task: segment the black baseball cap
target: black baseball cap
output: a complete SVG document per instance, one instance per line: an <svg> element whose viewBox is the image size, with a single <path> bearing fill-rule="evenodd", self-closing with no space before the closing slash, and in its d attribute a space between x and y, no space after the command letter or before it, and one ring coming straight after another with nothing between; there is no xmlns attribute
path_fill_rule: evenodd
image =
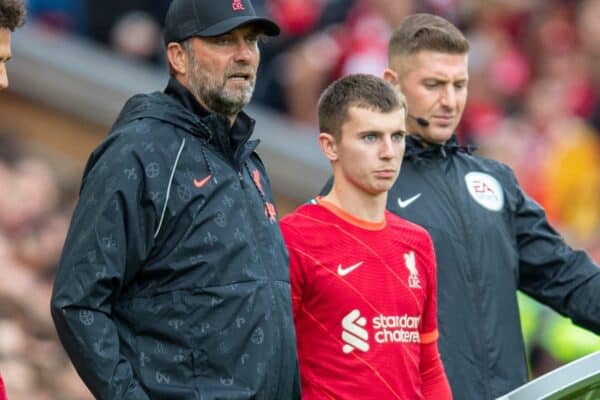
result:
<svg viewBox="0 0 600 400"><path fill-rule="evenodd" d="M206 37L222 35L235 29L240 26L248 24L255 24L262 27L264 33L269 36L277 36L280 32L279 26L273 21L267 18L257 16L254 10L250 0L173 0L170 5L166 16L164 36L165 44L172 42L180 42L194 36Z"/></svg>

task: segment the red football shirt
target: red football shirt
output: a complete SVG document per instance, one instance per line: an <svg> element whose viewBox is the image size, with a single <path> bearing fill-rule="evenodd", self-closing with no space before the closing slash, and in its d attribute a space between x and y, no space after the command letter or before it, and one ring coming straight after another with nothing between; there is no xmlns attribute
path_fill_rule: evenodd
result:
<svg viewBox="0 0 600 400"><path fill-rule="evenodd" d="M386 211L384 222L374 223L363 221L322 200L317 200L318 204L309 204L302 206L281 221L282 230L290 255L290 275L303 395L303 399L422 399L420 363L422 345L435 342L438 336L437 320L435 255L430 237L425 230Z"/></svg>

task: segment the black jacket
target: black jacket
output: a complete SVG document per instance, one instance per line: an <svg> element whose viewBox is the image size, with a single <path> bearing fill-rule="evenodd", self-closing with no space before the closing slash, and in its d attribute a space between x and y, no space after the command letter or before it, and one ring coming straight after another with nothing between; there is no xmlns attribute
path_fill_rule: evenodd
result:
<svg viewBox="0 0 600 400"><path fill-rule="evenodd" d="M175 81L171 81L167 92L136 96L129 100L107 139L92 154L84 172L82 188L58 270L51 305L53 317L61 340L83 380L98 399L257 399L274 400L299 398L299 390L286 249L276 222L270 185L261 162L254 150L259 142L249 140L255 121L240 113L232 131L226 118L200 111L191 94Z"/></svg>
<svg viewBox="0 0 600 400"><path fill-rule="evenodd" d="M516 295L519 289L569 318L579 325L600 334L600 270L585 253L571 249L548 223L544 211L521 190L510 168L498 162L473 155L466 149L459 147L454 138L445 145L423 148L417 138L409 137L400 176L389 194L387 209L426 228L434 241L438 267L439 347L455 400L493 399L525 383L528 376Z"/></svg>

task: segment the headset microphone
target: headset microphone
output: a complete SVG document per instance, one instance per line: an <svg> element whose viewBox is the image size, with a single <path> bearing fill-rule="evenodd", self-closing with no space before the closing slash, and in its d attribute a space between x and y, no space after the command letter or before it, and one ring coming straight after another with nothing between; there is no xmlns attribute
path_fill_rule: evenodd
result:
<svg viewBox="0 0 600 400"><path fill-rule="evenodd" d="M421 117L415 117L410 114L407 114L408 116L417 122L417 124L424 128L426 128L430 126L430 122L426 119Z"/></svg>

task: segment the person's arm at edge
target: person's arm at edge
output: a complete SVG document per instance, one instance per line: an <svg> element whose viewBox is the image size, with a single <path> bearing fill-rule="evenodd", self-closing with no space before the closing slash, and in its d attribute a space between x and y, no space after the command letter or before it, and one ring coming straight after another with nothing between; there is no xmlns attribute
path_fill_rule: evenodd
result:
<svg viewBox="0 0 600 400"><path fill-rule="evenodd" d="M2 376L0 374L0 400L7 400L7 398L5 386Z"/></svg>
<svg viewBox="0 0 600 400"><path fill-rule="evenodd" d="M600 269L584 251L573 250L549 223L544 210L521 190L511 170L510 174L515 190L516 209L515 214L516 236L519 253L519 289L541 302L551 307L561 314L570 317L574 323L600 335Z"/></svg>

